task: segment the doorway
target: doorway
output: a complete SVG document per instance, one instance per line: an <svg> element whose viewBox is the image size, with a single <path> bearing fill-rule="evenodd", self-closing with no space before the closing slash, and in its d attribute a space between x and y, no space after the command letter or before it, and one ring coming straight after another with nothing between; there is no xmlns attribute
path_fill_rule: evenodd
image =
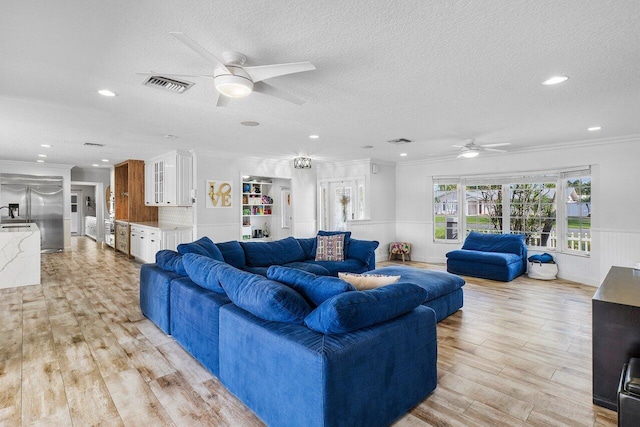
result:
<svg viewBox="0 0 640 427"><path fill-rule="evenodd" d="M319 183L319 216L320 220L318 229L340 231L347 231L348 225L348 221L355 220L364 219L365 213L365 180L363 176L356 178L346 178L339 180L324 181Z"/></svg>
<svg viewBox="0 0 640 427"><path fill-rule="evenodd" d="M78 208L79 208L79 201L82 196L82 192L71 192L70 202L71 204L71 234L75 235L79 234L80 226L79 222L80 220Z"/></svg>

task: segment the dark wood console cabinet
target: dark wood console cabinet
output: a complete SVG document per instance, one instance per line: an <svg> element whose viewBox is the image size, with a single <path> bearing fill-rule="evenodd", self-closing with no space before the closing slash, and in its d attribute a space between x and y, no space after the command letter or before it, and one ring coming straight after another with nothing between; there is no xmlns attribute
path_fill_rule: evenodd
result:
<svg viewBox="0 0 640 427"><path fill-rule="evenodd" d="M592 334L593 378L593 404L617 411L617 388L623 366L631 357L640 357L640 272L630 268L620 267L612 267L592 299Z"/></svg>

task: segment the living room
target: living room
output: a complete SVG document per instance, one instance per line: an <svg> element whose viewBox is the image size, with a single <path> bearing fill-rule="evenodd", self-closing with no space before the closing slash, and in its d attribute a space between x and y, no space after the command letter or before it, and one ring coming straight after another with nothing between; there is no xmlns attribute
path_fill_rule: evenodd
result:
<svg viewBox="0 0 640 427"><path fill-rule="evenodd" d="M180 425L202 424L217 425L261 425L262 421L192 357L140 313L138 294L141 263L107 247L104 227L99 227L94 240L71 233L72 189L94 187L97 223L110 219L108 188L115 188L114 165L129 159L148 160L175 150L189 154L193 162L192 206L158 208L159 218L190 228L194 240L208 235L215 243L242 239L241 191L245 177L268 177L290 183L291 222L285 227L279 211L269 226L274 235L314 238L319 230L336 226L326 214L334 213L355 238L381 242L375 253L379 267L402 265L437 271L446 270L446 253L461 247L474 218L460 208L450 215L437 214L435 184L455 185L460 207L474 185L543 182L558 190L552 246L528 246L530 254L551 253L558 267L558 280L546 282L520 277L509 283L466 277L464 307L438 324L438 389L399 420L397 425L615 425L616 412L591 404L591 297L614 265L631 269L640 261L639 226L634 225L640 202L633 196L640 155L640 81L634 61L640 41L640 6L633 1L514 4L505 0L489 4L413 2L399 4L247 2L64 2L9 2L1 15L0 175L62 176L64 251L42 255L42 285L0 288L0 425L124 424L157 423ZM225 99L215 84L216 61L239 60L230 51L246 54L245 71L268 64L301 63L297 72L252 82L253 91L243 99ZM576 231L567 214L571 196L566 183L578 173L589 180L588 214ZM208 208L211 179L229 182L234 195L230 208ZM339 210L338 194L324 191L347 181L363 188L361 203ZM387 261L390 242L411 243L410 261ZM179 92L147 85L153 75L189 84ZM446 217L451 218L454 235L443 238L438 234ZM10 220L10 201L0 200L2 221ZM588 239L588 246L572 247L573 231ZM299 158L310 159L310 168L293 167ZM543 84L550 77L567 77L556 85ZM495 223L509 224L507 211ZM115 97L97 94L105 88Z"/></svg>

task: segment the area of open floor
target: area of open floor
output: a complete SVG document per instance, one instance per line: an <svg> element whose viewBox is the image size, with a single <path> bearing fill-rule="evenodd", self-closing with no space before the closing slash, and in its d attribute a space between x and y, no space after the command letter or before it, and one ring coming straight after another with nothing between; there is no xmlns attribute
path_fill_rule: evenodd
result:
<svg viewBox="0 0 640 427"><path fill-rule="evenodd" d="M202 425L257 426L263 423L176 343L143 317L138 307L139 264L85 237L73 237L73 251L42 255L42 285L0 290L0 425L7 425ZM562 280L536 281L522 276L509 284L467 277L464 308L438 325L439 357L439 386L433 394L398 422L397 426L552 425L590 426L617 425L616 413L591 404L591 299L596 288ZM442 265L406 262L417 268L444 269Z"/></svg>

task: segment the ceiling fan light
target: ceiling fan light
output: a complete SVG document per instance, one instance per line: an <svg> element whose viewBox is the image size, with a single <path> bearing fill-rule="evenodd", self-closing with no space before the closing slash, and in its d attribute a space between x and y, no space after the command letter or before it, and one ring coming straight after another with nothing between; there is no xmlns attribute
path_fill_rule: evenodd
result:
<svg viewBox="0 0 640 427"><path fill-rule="evenodd" d="M475 157L479 155L479 151L473 150L469 150L461 153L461 156L465 158L471 158Z"/></svg>
<svg viewBox="0 0 640 427"><path fill-rule="evenodd" d="M214 83L217 90L223 95L230 98L241 98L247 96L253 92L253 83L252 81L242 77L231 75L222 75L215 78Z"/></svg>

